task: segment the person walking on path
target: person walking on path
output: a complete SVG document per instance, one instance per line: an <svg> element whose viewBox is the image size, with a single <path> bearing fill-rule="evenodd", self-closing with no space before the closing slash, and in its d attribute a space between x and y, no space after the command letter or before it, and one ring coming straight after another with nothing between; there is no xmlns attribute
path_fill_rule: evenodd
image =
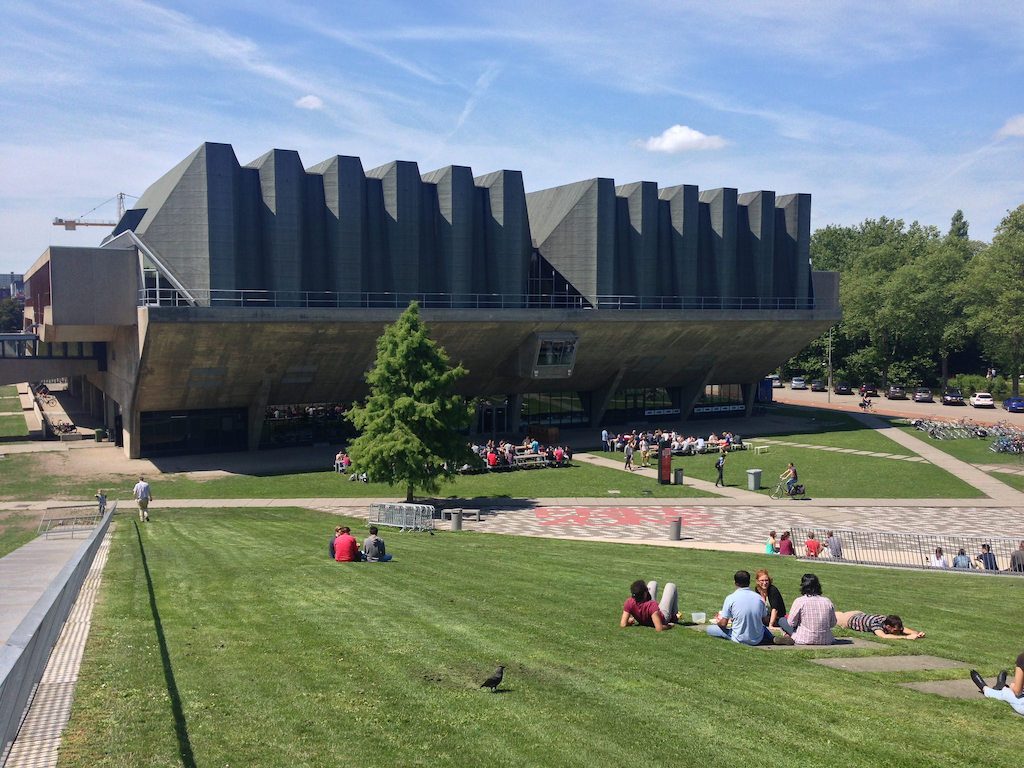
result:
<svg viewBox="0 0 1024 768"><path fill-rule="evenodd" d="M133 487L133 497L136 501L138 508L140 521L149 522L149 514L148 510L149 504L153 497L150 485L140 475L138 483Z"/></svg>
<svg viewBox="0 0 1024 768"><path fill-rule="evenodd" d="M726 458L726 454L723 449L720 453L715 465L717 472L717 478L715 483L715 487L726 487L723 475Z"/></svg>
<svg viewBox="0 0 1024 768"><path fill-rule="evenodd" d="M630 439L626 444L624 448L624 455L625 459L624 468L629 471L634 471L633 461L634 449L633 443Z"/></svg>

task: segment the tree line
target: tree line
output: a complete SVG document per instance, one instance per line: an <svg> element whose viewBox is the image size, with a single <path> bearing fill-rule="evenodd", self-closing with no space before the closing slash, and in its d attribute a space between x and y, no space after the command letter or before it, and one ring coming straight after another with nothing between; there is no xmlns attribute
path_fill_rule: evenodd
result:
<svg viewBox="0 0 1024 768"><path fill-rule="evenodd" d="M990 244L970 239L968 223L959 209L952 217L947 233L934 226L888 218L869 219L855 226L828 226L813 232L810 255L815 269L839 271L842 320L832 331L833 380L887 384L945 386L954 373L965 375L960 381L972 389L991 389L998 396L1019 393L1019 380L1024 364L1024 205L1008 213L998 226ZM829 336L827 332L786 363L782 374L794 373L826 378ZM990 367L999 371L997 377L985 378Z"/></svg>

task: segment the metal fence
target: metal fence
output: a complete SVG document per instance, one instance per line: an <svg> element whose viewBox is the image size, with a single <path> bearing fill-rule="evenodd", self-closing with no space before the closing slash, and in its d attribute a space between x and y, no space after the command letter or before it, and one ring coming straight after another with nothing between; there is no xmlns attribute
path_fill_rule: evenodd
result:
<svg viewBox="0 0 1024 768"><path fill-rule="evenodd" d="M599 295L592 301L579 295L557 294L544 295L526 294L468 294L401 292L353 292L257 290L192 290L190 297L167 287L140 289L139 306L287 307L292 308L404 308L412 301L416 301L424 308L463 309L525 309L688 310L809 310L817 308L814 299L789 297L646 296L624 295Z"/></svg>
<svg viewBox="0 0 1024 768"><path fill-rule="evenodd" d="M75 602L116 509L116 503L111 503L100 523L83 543L0 649L0 766L5 762L11 745L19 729L27 707L44 671L51 652Z"/></svg>
<svg viewBox="0 0 1024 768"><path fill-rule="evenodd" d="M798 558L810 560L835 560L826 547L817 559L806 555L805 543L811 532L824 545L828 530L832 530L842 546L842 561L854 563L894 567L928 569L936 548L941 548L951 571L1024 576L1024 572L1009 572L1011 553L1018 549L1021 539L967 535L887 532L857 530L796 527L791 529L793 542ZM986 570L978 558L984 544L989 545L999 570ZM968 569L952 569L953 560L961 549L970 559L972 567Z"/></svg>
<svg viewBox="0 0 1024 768"><path fill-rule="evenodd" d="M369 508L368 523L399 528L403 531L425 531L434 529L434 517L436 510L434 505L405 503L372 503Z"/></svg>
<svg viewBox="0 0 1024 768"><path fill-rule="evenodd" d="M47 537L63 535L73 538L77 536L87 537L103 517L99 510L98 504L50 508L45 510L37 529L37 534Z"/></svg>

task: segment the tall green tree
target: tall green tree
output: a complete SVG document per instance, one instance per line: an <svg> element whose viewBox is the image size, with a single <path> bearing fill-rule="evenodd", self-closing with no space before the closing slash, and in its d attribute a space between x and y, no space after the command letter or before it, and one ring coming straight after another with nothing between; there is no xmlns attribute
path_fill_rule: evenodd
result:
<svg viewBox="0 0 1024 768"><path fill-rule="evenodd" d="M5 332L10 333L22 330L22 320L23 310L19 301L13 298L5 298L0 301L0 332Z"/></svg>
<svg viewBox="0 0 1024 768"><path fill-rule="evenodd" d="M439 490L441 481L450 479L471 457L466 437L461 432L470 424L470 410L464 399L451 393L454 384L468 372L460 365L452 367L446 352L432 340L420 318L418 304L413 302L393 324L387 327L377 343L377 357L373 367L365 376L371 392L363 405L355 404L346 416L361 433L350 445L349 452L355 466L369 474L374 481L406 486L406 500L412 502L416 488L435 494Z"/></svg>
<svg viewBox="0 0 1024 768"><path fill-rule="evenodd" d="M973 259L965 285L967 325L977 336L987 356L1011 376L1013 395L1019 395L1019 375L1024 367L1024 242L1024 204L1007 215L996 229L992 245Z"/></svg>

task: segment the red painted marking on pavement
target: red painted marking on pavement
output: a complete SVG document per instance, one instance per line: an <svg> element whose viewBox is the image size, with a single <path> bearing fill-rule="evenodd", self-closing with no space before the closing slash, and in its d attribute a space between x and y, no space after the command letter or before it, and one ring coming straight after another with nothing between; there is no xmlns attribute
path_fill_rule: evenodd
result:
<svg viewBox="0 0 1024 768"><path fill-rule="evenodd" d="M535 510L535 515L540 525L548 526L561 525L600 526L604 527L619 526L632 526L650 523L667 525L677 518L681 518L683 527L691 526L716 527L720 525L707 513L697 509L682 507L634 507L608 506L606 507L540 507Z"/></svg>

